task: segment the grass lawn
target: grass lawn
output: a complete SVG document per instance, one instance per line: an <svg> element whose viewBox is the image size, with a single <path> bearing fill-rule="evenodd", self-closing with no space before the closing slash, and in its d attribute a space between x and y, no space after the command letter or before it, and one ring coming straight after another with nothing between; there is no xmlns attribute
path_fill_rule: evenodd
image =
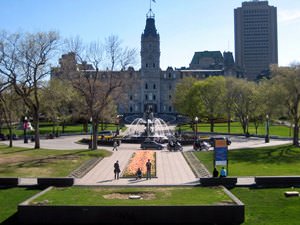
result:
<svg viewBox="0 0 300 225"><path fill-rule="evenodd" d="M264 225L299 225L300 221L300 197L291 197L287 198L283 195L285 191L291 191L291 188L287 189L257 189L239 188L235 188L230 191L239 198L245 205L245 221L244 225L255 225L259 224ZM293 191L300 191L299 187L298 189L293 189Z"/></svg>
<svg viewBox="0 0 300 225"><path fill-rule="evenodd" d="M71 124L73 125L67 124L64 129L64 133L84 133L84 129L83 124ZM53 133L53 124L48 122L41 122L40 125L40 134L46 134ZM20 136L24 134L24 132L21 125L17 125L13 131L13 133L17 135L18 136ZM116 131L117 127L115 124L105 124L103 127L104 130L109 130ZM54 130L55 133L57 129L58 133L62 133L62 126L56 126ZM2 128L1 132L6 135L8 134L8 129L4 128ZM32 131L27 131L28 135L32 135L35 133ZM99 124L98 132L99 131L100 133L101 129L101 124Z"/></svg>
<svg viewBox="0 0 300 225"><path fill-rule="evenodd" d="M270 125L270 135L273 136L290 137L291 133L290 132L290 128L286 126L282 125ZM242 134L243 132L242 128L239 122L232 122L231 125L231 133L236 134ZM227 123L216 123L215 126L214 131L220 133L227 133L228 131L227 127ZM198 132L210 132L210 124L206 123L199 123L198 126ZM265 135L266 132L264 123L258 127L258 131L257 134L260 135ZM254 126L253 123L249 123L249 133L252 134L256 134L256 131ZM182 125L184 126L180 126L182 132L183 131L192 131L191 126L189 125ZM177 126L177 131L179 127Z"/></svg>
<svg viewBox="0 0 300 225"><path fill-rule="evenodd" d="M272 176L289 175L300 175L300 149L292 146L274 146L270 147L251 149L230 150L228 155L229 159L229 176L261 176L268 175ZM213 168L213 150L208 152L193 152L203 164L212 172Z"/></svg>
<svg viewBox="0 0 300 225"><path fill-rule="evenodd" d="M200 205L224 203L233 203L231 199L225 194L221 188L197 188L193 187L187 188L172 187L161 188L157 187L149 188L144 187L134 188L93 188L71 187L69 188L55 188L41 196L33 200L32 204L33 204L47 200L48 204L53 205L76 205L95 206L99 205L103 206L142 206L147 205L151 206L156 205ZM143 199L128 199L128 195L139 195L143 197Z"/></svg>
<svg viewBox="0 0 300 225"><path fill-rule="evenodd" d="M5 145L0 145L0 176L3 177L63 177L69 175L69 173L78 167L83 163L88 160L95 157L105 157L112 154L104 150L52 150L20 148L16 147L10 148Z"/></svg>
<svg viewBox="0 0 300 225"><path fill-rule="evenodd" d="M32 189L20 188L11 188L7 189L0 189L0 224L15 213L17 212L17 205L35 194L41 190Z"/></svg>

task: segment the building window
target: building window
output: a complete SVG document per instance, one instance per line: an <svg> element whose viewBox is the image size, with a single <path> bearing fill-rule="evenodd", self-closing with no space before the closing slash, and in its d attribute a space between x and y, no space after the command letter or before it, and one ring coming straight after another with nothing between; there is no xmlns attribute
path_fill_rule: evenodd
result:
<svg viewBox="0 0 300 225"><path fill-rule="evenodd" d="M134 99L133 98L132 94L131 96L130 94L130 100Z"/></svg>
<svg viewBox="0 0 300 225"><path fill-rule="evenodd" d="M156 84L153 84L153 89L156 89Z"/></svg>
<svg viewBox="0 0 300 225"><path fill-rule="evenodd" d="M169 112L172 112L172 108L173 107L169 106Z"/></svg>
<svg viewBox="0 0 300 225"><path fill-rule="evenodd" d="M151 102L153 100L153 96L152 93L149 93L149 97L148 97Z"/></svg>
<svg viewBox="0 0 300 225"><path fill-rule="evenodd" d="M166 79L166 75L167 76L165 72L164 74L164 79Z"/></svg>
<svg viewBox="0 0 300 225"><path fill-rule="evenodd" d="M155 63L153 63L153 68L155 68Z"/></svg>
<svg viewBox="0 0 300 225"><path fill-rule="evenodd" d="M134 111L133 110L132 106L130 106L130 112Z"/></svg>
<svg viewBox="0 0 300 225"><path fill-rule="evenodd" d="M146 62L146 68L148 68L148 64Z"/></svg>
<svg viewBox="0 0 300 225"><path fill-rule="evenodd" d="M148 89L148 84L146 82L145 87L145 89Z"/></svg>
<svg viewBox="0 0 300 225"><path fill-rule="evenodd" d="M156 95L153 95L153 100L156 100Z"/></svg>
<svg viewBox="0 0 300 225"><path fill-rule="evenodd" d="M146 93L145 98L147 101L148 99L148 95Z"/></svg>
<svg viewBox="0 0 300 225"><path fill-rule="evenodd" d="M169 99L172 99L172 97L173 96L169 95Z"/></svg>
<svg viewBox="0 0 300 225"><path fill-rule="evenodd" d="M171 73L168 74L169 79L171 79Z"/></svg>
<svg viewBox="0 0 300 225"><path fill-rule="evenodd" d="M169 90L172 90L172 85L170 83L169 88Z"/></svg>

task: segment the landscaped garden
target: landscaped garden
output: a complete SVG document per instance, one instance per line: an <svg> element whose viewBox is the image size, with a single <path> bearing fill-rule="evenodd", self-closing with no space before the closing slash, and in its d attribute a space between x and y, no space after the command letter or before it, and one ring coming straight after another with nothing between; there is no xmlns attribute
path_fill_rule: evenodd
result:
<svg viewBox="0 0 300 225"><path fill-rule="evenodd" d="M283 146L276 146L260 148L250 149L246 149L230 150L228 154L229 165L229 176L267 176L296 175L300 175L300 149L296 147L289 145ZM193 152L203 164L212 172L213 170L213 150L208 152Z"/></svg>
<svg viewBox="0 0 300 225"><path fill-rule="evenodd" d="M234 204L232 200L225 194L222 188L210 188L180 187L156 187L150 188L146 187L132 188L101 188L97 187L93 188L73 187L67 188L54 188L37 198L32 200L31 204L42 204L47 202L47 205L74 205L95 206L99 205L104 206L154 206L159 205L164 206L173 205L177 205L181 206L186 205L204 205L227 204ZM141 196L141 199L130 199L129 196Z"/></svg>
<svg viewBox="0 0 300 225"><path fill-rule="evenodd" d="M146 175L147 170L146 169L146 164L148 160L149 159L150 159L151 165L151 176L154 177L156 176L156 155L154 151L135 151L132 156L129 162L129 163L125 169L124 174L123 172L122 177L136 177L136 173L138 169L139 168L140 168L142 172L142 176L145 177Z"/></svg>
<svg viewBox="0 0 300 225"><path fill-rule="evenodd" d="M11 148L5 145L0 145L0 171L1 177L62 177L67 176L75 169L85 162L93 158L105 157L110 155L111 153L107 151L103 150L97 150L93 151L89 150L58 150L32 149L15 147Z"/></svg>
<svg viewBox="0 0 300 225"><path fill-rule="evenodd" d="M284 194L285 191L300 191L299 187L294 189L288 188L283 188L273 189L271 188L265 189L235 188L230 191L239 198L245 205L245 221L244 225L255 225L259 224L268 225L298 225L300 220L300 197L285 197Z"/></svg>

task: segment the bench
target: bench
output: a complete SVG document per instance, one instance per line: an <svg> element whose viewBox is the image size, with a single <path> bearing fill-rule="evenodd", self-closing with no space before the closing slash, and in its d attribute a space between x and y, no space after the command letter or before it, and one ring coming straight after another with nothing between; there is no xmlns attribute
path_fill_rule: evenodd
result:
<svg viewBox="0 0 300 225"><path fill-rule="evenodd" d="M64 178L37 178L37 182L38 186L46 187L50 186L63 187L73 186L74 182L74 178L68 177Z"/></svg>
<svg viewBox="0 0 300 225"><path fill-rule="evenodd" d="M235 177L226 177L218 178L220 177L214 178L216 177L212 177L208 178L206 177L204 178L200 178L200 182L202 186L217 186L222 185L226 187L233 187L235 186L237 182L237 178Z"/></svg>
<svg viewBox="0 0 300 225"><path fill-rule="evenodd" d="M0 186L7 186L14 187L18 186L18 178L13 178L9 177L11 178L0 178Z"/></svg>
<svg viewBox="0 0 300 225"><path fill-rule="evenodd" d="M255 177L255 182L257 186L262 187L285 187L300 186L300 176L262 176L258 177Z"/></svg>

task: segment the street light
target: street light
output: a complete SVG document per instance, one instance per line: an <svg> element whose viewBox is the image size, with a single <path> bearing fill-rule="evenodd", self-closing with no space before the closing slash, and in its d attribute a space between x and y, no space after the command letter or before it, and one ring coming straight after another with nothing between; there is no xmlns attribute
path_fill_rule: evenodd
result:
<svg viewBox="0 0 300 225"><path fill-rule="evenodd" d="M90 139L89 148L92 149L93 143L93 126L92 121L93 121L91 116L90 121L91 125L90 128L90 132L91 134Z"/></svg>
<svg viewBox="0 0 300 225"><path fill-rule="evenodd" d="M28 119L25 115L23 123L24 135L24 143L28 143L27 133L26 132L28 128Z"/></svg>
<svg viewBox="0 0 300 225"><path fill-rule="evenodd" d="M197 136L198 132L198 124L199 118L196 116L194 120L195 120L196 125L195 134L195 140L199 139L198 138Z"/></svg>
<svg viewBox="0 0 300 225"><path fill-rule="evenodd" d="M269 133L269 116L267 113L266 118L266 130L265 143L269 143L270 142Z"/></svg>

